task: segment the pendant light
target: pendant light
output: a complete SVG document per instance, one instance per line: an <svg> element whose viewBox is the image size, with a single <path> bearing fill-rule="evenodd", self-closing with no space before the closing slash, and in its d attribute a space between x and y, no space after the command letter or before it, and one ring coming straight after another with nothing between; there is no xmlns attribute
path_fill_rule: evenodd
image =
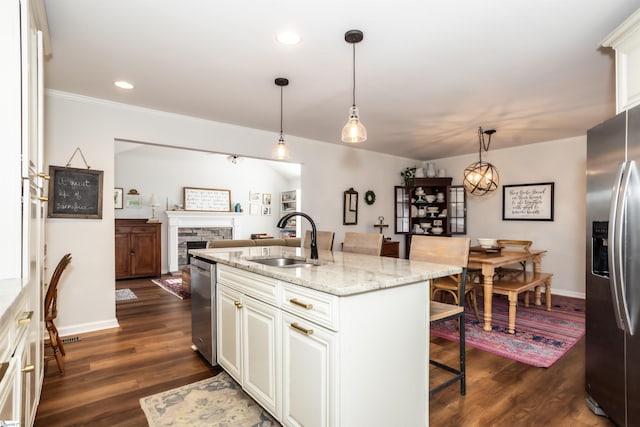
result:
<svg viewBox="0 0 640 427"><path fill-rule="evenodd" d="M359 30L350 30L345 33L345 41L353 45L353 93L352 97L353 103L350 109L348 122L344 127L342 131L342 142L355 143L367 141L367 132L365 127L360 121L358 108L356 107L355 96L355 44L361 42L363 39L363 32Z"/></svg>
<svg viewBox="0 0 640 427"><path fill-rule="evenodd" d="M496 190L499 184L499 175L495 166L490 163L482 161L482 151L488 151L491 141L491 137L496 131L493 129L483 131L482 127L478 127L479 149L479 161L472 164L467 167L464 172L464 179L463 183L465 188L470 194L482 196L492 191ZM485 135L488 135L488 140L485 144Z"/></svg>
<svg viewBox="0 0 640 427"><path fill-rule="evenodd" d="M290 156L289 150L285 144L283 133L283 87L289 85L289 80L285 78L275 78L275 84L280 87L281 96L280 97L280 135L278 141L276 145L272 151L272 158L278 160L288 160Z"/></svg>

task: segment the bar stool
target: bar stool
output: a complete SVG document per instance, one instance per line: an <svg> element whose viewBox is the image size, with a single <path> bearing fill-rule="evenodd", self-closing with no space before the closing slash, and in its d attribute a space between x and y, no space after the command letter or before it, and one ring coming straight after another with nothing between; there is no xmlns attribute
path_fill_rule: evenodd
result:
<svg viewBox="0 0 640 427"><path fill-rule="evenodd" d="M470 242L469 238L459 238L428 236L413 236L411 240L410 259L457 266L463 268L458 285L458 296L465 296L465 290ZM430 397L454 383L460 380L460 395L466 395L465 329L464 297L459 297L456 304L447 304L435 301L430 301L430 325L441 323L454 319L459 321L459 368L455 368L434 360L430 359L428 363L455 375L428 391ZM437 282L438 278L432 281Z"/></svg>

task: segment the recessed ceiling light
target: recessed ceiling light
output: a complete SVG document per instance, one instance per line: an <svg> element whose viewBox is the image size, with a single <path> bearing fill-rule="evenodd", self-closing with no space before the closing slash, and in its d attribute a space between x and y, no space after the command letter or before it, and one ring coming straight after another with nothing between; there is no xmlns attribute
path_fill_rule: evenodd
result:
<svg viewBox="0 0 640 427"><path fill-rule="evenodd" d="M299 35L294 32L290 31L285 31L281 33L275 38L281 43L287 45L296 45L300 43L301 39Z"/></svg>
<svg viewBox="0 0 640 427"><path fill-rule="evenodd" d="M115 81L114 84L115 85L120 88L125 89L133 89L134 87L132 84L125 81Z"/></svg>

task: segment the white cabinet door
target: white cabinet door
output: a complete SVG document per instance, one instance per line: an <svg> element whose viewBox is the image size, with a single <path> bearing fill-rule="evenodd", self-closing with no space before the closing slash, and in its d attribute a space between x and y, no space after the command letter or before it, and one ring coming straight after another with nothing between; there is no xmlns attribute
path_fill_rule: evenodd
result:
<svg viewBox="0 0 640 427"><path fill-rule="evenodd" d="M336 374L337 362L337 342L335 333L294 316L284 313L282 322L283 356L283 423L287 426L302 426L306 427L337 426L338 422L336 418L336 401L338 394L338 387Z"/></svg>
<svg viewBox="0 0 640 427"><path fill-rule="evenodd" d="M281 392L280 323L280 310L274 307L247 296L243 294L242 305L243 375L243 389L277 418L281 418Z"/></svg>
<svg viewBox="0 0 640 427"><path fill-rule="evenodd" d="M242 353L241 348L241 319L242 299L240 293L223 285L218 283L217 288L217 356L218 362L238 383L242 383L241 370Z"/></svg>

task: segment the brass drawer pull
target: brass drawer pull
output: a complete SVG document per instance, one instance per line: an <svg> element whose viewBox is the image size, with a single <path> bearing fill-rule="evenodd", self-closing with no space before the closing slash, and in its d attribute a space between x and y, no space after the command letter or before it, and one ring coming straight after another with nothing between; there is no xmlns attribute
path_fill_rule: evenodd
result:
<svg viewBox="0 0 640 427"><path fill-rule="evenodd" d="M313 308L313 304L309 304L298 301L296 298L292 298L291 300L290 298L290 303L302 307L306 309L311 309Z"/></svg>
<svg viewBox="0 0 640 427"><path fill-rule="evenodd" d="M43 202L47 202L48 201L48 197L46 196L39 196L38 199Z"/></svg>
<svg viewBox="0 0 640 427"><path fill-rule="evenodd" d="M28 311L30 312L23 312L23 317L17 320L18 324L23 324L30 323L31 319L33 315L33 311Z"/></svg>
<svg viewBox="0 0 640 427"><path fill-rule="evenodd" d="M291 323L290 327L306 335L310 335L314 333L313 329L307 329L300 326L296 323Z"/></svg>
<svg viewBox="0 0 640 427"><path fill-rule="evenodd" d="M27 373L34 372L35 370L35 365L32 364L30 365L25 366L22 370L23 373Z"/></svg>
<svg viewBox="0 0 640 427"><path fill-rule="evenodd" d="M236 308L241 309L243 306L241 302L239 301L235 301L234 303L236 307Z"/></svg>
<svg viewBox="0 0 640 427"><path fill-rule="evenodd" d="M50 176L46 174L41 172L42 173L38 173L37 176L44 179L45 180L50 180Z"/></svg>

